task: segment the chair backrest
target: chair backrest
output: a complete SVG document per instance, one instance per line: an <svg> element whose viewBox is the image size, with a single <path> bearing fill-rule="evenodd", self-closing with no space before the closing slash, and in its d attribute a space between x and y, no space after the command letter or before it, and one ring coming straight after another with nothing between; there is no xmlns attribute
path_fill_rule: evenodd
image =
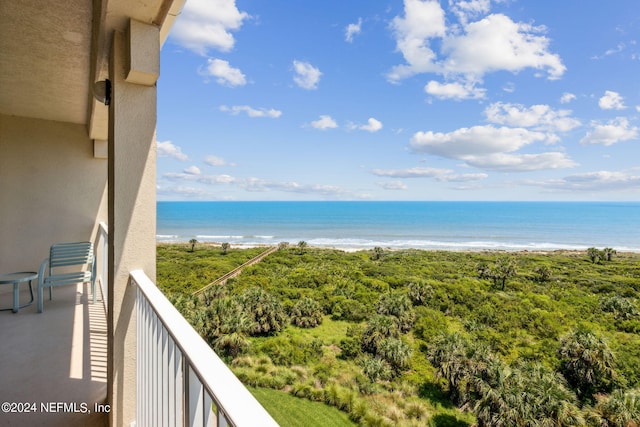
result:
<svg viewBox="0 0 640 427"><path fill-rule="evenodd" d="M92 266L94 259L93 245L89 242L71 242L69 243L58 243L51 246L49 262L50 272L54 267L59 267L88 264Z"/></svg>

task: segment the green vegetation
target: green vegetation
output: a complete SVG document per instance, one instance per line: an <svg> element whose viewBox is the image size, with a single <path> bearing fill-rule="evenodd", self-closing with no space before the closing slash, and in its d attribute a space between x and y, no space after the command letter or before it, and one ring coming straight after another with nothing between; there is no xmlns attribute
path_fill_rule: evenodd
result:
<svg viewBox="0 0 640 427"><path fill-rule="evenodd" d="M231 249L224 255L218 246L207 245L202 243L196 246L197 242L194 238L194 242L186 244L161 244L157 246L157 261L158 265L157 280L164 292L168 294L185 295L193 293L249 260L263 252L265 248L255 248L243 250L235 250Z"/></svg>
<svg viewBox="0 0 640 427"><path fill-rule="evenodd" d="M188 245L158 247L158 284L183 314L228 363L239 378L252 389L283 426L308 425L276 413L316 411L294 405L315 402L337 408L356 425L399 426L491 426L495 425L624 426L640 424L640 254L617 253L613 250L589 252L518 253L421 251L417 250L345 252L299 245L290 248L286 245L257 264L245 268L241 275L194 298L189 294L258 254L264 249L230 250L227 254L199 245L192 254ZM329 421L329 415L316 415L325 425L350 425L345 421Z"/></svg>
<svg viewBox="0 0 640 427"><path fill-rule="evenodd" d="M256 398L282 427L291 426L319 427L334 426L343 426L347 427L357 425L350 421L347 414L336 409L318 402L314 402L297 398L285 392L275 391L271 389L249 387L249 389Z"/></svg>

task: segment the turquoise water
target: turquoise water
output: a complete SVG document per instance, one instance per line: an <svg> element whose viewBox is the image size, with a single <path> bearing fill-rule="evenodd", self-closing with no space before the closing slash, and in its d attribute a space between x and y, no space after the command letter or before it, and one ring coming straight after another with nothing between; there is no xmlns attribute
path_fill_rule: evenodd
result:
<svg viewBox="0 0 640 427"><path fill-rule="evenodd" d="M346 249L362 249L374 247L469 250L500 249L507 250L535 250L580 249L609 246L621 251L640 252L640 203L620 202L174 202L158 202L157 219L157 238L159 242L196 240L203 242L227 242L233 245L275 244L284 241L294 244L302 240L313 246L336 247Z"/></svg>

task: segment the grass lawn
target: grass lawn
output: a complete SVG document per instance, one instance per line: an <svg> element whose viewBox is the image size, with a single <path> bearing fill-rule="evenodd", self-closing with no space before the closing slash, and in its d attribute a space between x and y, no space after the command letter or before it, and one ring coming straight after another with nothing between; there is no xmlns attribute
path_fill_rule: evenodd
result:
<svg viewBox="0 0 640 427"><path fill-rule="evenodd" d="M270 389L249 387L250 391L272 416L281 427L320 427L357 426L349 419L347 414L333 407L321 403L295 397L285 392Z"/></svg>

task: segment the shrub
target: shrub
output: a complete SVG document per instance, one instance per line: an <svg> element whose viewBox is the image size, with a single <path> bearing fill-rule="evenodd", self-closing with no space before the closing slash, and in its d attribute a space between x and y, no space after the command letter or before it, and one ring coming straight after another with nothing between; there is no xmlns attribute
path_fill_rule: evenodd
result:
<svg viewBox="0 0 640 427"><path fill-rule="evenodd" d="M350 299L345 299L334 304L332 311L332 318L335 320L345 320L358 322L364 320L369 314L364 304L363 304L356 300Z"/></svg>
<svg viewBox="0 0 640 427"><path fill-rule="evenodd" d="M536 266L533 271L535 275L534 280L541 283L548 282L551 278L552 274L552 270L549 267L545 266Z"/></svg>
<svg viewBox="0 0 640 427"><path fill-rule="evenodd" d="M411 329L415 320L415 313L413 309L412 304L408 296L405 293L391 292L380 295L376 308L376 312L381 315L385 315L394 316L397 320L399 328L402 332L406 332Z"/></svg>
<svg viewBox="0 0 640 427"><path fill-rule="evenodd" d="M340 358L348 360L349 359L353 359L357 357L361 354L361 344L359 338L351 337L346 337L341 340L339 344L340 350L341 348Z"/></svg>
<svg viewBox="0 0 640 427"><path fill-rule="evenodd" d="M426 305L428 301L433 297L434 291L432 286L425 282L421 281L417 281L415 282L411 282L408 286L408 295L410 299L414 305Z"/></svg>
<svg viewBox="0 0 640 427"><path fill-rule="evenodd" d="M379 343L384 339L392 337L396 338L399 337L400 333L397 323L394 317L381 315L375 315L369 321L362 334L361 344L363 350L374 355L377 355Z"/></svg>
<svg viewBox="0 0 640 427"><path fill-rule="evenodd" d="M372 382L375 382L381 380L387 380L391 378L391 369L388 363L384 360L378 357L372 357L369 356L361 358L360 362L364 375Z"/></svg>
<svg viewBox="0 0 640 427"><path fill-rule="evenodd" d="M245 311L253 321L253 325L251 331L252 335L272 335L281 331L286 324L288 320L283 307L279 300L271 294L258 287L253 287L244 292L240 298L240 301Z"/></svg>
<svg viewBox="0 0 640 427"><path fill-rule="evenodd" d="M606 312L612 313L616 320L628 320L637 316L638 314L638 310L635 304L631 299L616 295L609 297L603 299L600 304L601 309Z"/></svg>
<svg viewBox="0 0 640 427"><path fill-rule="evenodd" d="M604 421L601 425L616 427L620 427L637 426L640 421L640 389L634 390L616 390L608 397L599 402L595 408L596 412Z"/></svg>
<svg viewBox="0 0 640 427"><path fill-rule="evenodd" d="M291 320L294 325L305 328L314 328L322 323L323 314L319 303L313 299L308 297L304 297L297 302L293 307L291 311Z"/></svg>
<svg viewBox="0 0 640 427"><path fill-rule="evenodd" d="M581 399L591 399L595 393L610 390L616 375L613 367L614 361L614 356L604 339L585 329L578 329L562 337L561 344L558 354L561 359L561 372Z"/></svg>
<svg viewBox="0 0 640 427"><path fill-rule="evenodd" d="M402 371L409 369L412 352L411 346L402 340L395 338L388 338L381 341L378 347L378 355L387 362L396 374L398 374Z"/></svg>

